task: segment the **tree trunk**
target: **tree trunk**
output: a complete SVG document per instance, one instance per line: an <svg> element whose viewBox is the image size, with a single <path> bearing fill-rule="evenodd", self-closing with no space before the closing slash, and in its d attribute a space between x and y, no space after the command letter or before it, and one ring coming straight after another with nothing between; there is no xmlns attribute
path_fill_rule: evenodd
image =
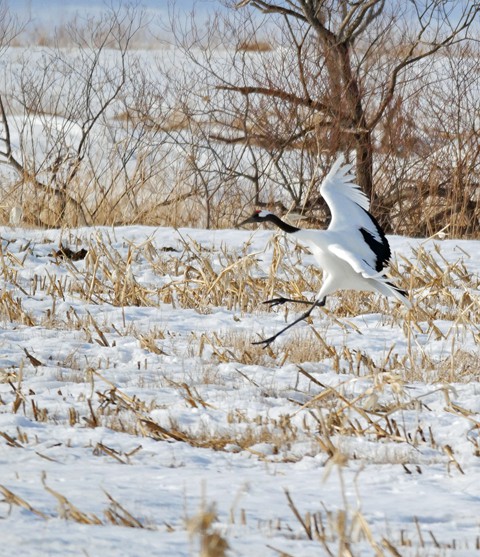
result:
<svg viewBox="0 0 480 557"><path fill-rule="evenodd" d="M366 194L373 203L375 199L373 188L373 149L370 129L355 134L356 152L356 175L357 183Z"/></svg>
<svg viewBox="0 0 480 557"><path fill-rule="evenodd" d="M351 47L349 42L338 42L334 35L319 36L325 50L326 65L330 81L330 100L332 107L336 107L338 114L339 124L338 128L342 137L340 143L347 146L353 144L356 154L356 178L358 184L371 200L373 196L373 151L371 130L367 128L367 123L362 101L362 97L358 81L352 69L350 59L350 51Z"/></svg>

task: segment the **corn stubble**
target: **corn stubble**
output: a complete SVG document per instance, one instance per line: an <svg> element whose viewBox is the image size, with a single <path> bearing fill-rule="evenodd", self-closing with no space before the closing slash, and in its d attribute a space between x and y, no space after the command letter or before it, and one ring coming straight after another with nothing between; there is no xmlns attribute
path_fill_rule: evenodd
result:
<svg viewBox="0 0 480 557"><path fill-rule="evenodd" d="M291 412L275 418L261 412L254 416L232 406L225 419L228 428L187 427L172 416L168 424L156 420L157 401L128 395L95 366L71 353L62 364L61 380L86 384L86 398L59 418L23 386L26 370L45 365L29 352L18 369L0 370L0 381L11 385L12 395L9 409L39 422L66 420L72 427L105 427L139 437L138 449L127 455L100 443L94 448L94 454L128 465L140 449L142 436L162 442L178 442L219 451L242 451L267 462L294 462L306 456L324 455L326 480L334 470L340 475L350 458L363 458L342 441L346 439L364 439L370 443L409 446L413 452L385 462L402 466L405 473L420 473L424 463L410 457L419 446L432 448L445 455L449 471L464 473L451 446L437 443L434 432L402 420L405 413L425 406L422 397L413 395L407 385L418 380L444 391L446 410L472 421L472 427L480 427L476 414L451 401L449 383L469 382L477 373L480 355L462 349L462 340L468 337L480 341L480 311L478 297L472 293L480 284L479 277L469 272L462 257L453 263L446 260L438 246L431 252L420 246L408 258L400 257L404 284L413 295L416 304L410 312L391 311L386 302L360 293L338 294L332 310L322 310L307 326L294 330L266 349L251 344L264 332L239 330L190 335L188 353L202 362L199 375L181 381L159 373L155 385L172 391L179 403L205 413L218 411L217 401L208 399L208 385L249 389L260 398L284 396L295 406ZM89 312L81 315L73 308L63 313L57 311L60 303L73 297L86 303L124 307L166 304L207 314L221 308L231 311L237 321L249 313L269 311L261 302L278 294L294 298L311 298L318 290L322 279L320 271L299 265L304 254L299 249L288 252L279 235L272 238L271 259L267 273L261 264L266 253L251 253L248 243L240 254L225 247L213 251L190 238L180 238L179 248L157 245L150 239L139 245L129 244L126 258L115 247L107 233L94 237L85 247L87 252L84 263L63 258L58 264L69 270L67 276L36 276L26 285L16 271L24 265L5 245L0 253L0 276L9 287L0 295L0 318L10 323L83 332L86 342L112 348L120 336L131 334L145 351L159 359L178 356L186 350L167 329L156 326L145 332L123 322L123 328L98 322ZM323 508L316 513L303 513L293 494L284 492L296 526L283 526L287 536L297 526L308 539L318 542L326 555L353 555L352 544L359 540L367 541L375 555L400 555L401 548L410 546L415 532L402 531L394 543L386 538L376 539L361 510L345 507L335 510ZM112 524L135 528L154 527L142 518L135 517L108 493L103 517L83 511L65 496L52 488L42 479L44 489L57 501L57 511L40 509L0 484L3 501L11 508L18 506L44 520L57 517L86 524ZM361 334L358 318L379 308L384 312L383 326L404 330L406 350L388 346L382 361L374 360L364 351L332 342L329 334L334 326L345 336ZM203 557L223 557L228 551L228 541L215 527L217 517L214 504L206 504L186 522L186 528L198 542ZM289 364L297 371L288 394L280 393L256 372L256 365L272 369ZM14 294L16 289L28 296L49 295L52 307L41 317L26 309L23 298ZM418 336L449 342L451 349L444 358L432 357L417 340ZM156 286L142 284L135 276L138 265L164 279ZM32 442L20 429L16 438L0 431L7 445L20 449ZM338 373L338 385L325 384L320 377L324 370ZM223 364L235 370L228 378L219 370ZM355 386L361 379L368 386L359 393ZM289 319L290 307L275 309ZM260 446L272 448L265 453Z"/></svg>

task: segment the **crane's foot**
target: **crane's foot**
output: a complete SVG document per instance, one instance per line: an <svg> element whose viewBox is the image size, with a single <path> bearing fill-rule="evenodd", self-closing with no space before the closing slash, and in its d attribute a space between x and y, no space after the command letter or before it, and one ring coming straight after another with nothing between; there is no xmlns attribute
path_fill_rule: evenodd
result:
<svg viewBox="0 0 480 557"><path fill-rule="evenodd" d="M264 301L263 304L269 304L270 308L280 305L282 305L288 302L295 303L307 304L311 304L312 302L305 300L291 299L283 297L280 297L276 298Z"/></svg>
<svg viewBox="0 0 480 557"><path fill-rule="evenodd" d="M253 345L263 345L263 347L264 349L268 347L272 343L273 343L275 339L280 335L278 334L277 334L266 339L250 343Z"/></svg>

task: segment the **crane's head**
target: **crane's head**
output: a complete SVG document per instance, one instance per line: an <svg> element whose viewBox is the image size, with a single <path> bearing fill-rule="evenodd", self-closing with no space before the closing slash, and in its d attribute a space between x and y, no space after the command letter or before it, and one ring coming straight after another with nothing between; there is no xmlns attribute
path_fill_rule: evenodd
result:
<svg viewBox="0 0 480 557"><path fill-rule="evenodd" d="M265 210L256 210L253 215L240 223L236 226L242 226L246 224L253 223L260 223L264 222L269 221L275 216L270 212Z"/></svg>

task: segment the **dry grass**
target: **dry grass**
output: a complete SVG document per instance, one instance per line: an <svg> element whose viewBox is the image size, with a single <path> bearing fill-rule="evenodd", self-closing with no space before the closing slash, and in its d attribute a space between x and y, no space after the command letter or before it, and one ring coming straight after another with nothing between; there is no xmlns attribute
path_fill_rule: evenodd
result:
<svg viewBox="0 0 480 557"><path fill-rule="evenodd" d="M474 292L480 280L465 264L469 254L463 254L454 262L447 260L438 246L430 253L424 245L414 251L411 258L401 260L403 281L414 294L415 304L411 312L389 311L386 304L357 293L343 294L336 309L318 311L306 327L294 329L266 349L251 344L265 331L244 329L190 335L186 352L164 326L153 325L149 331L136 329L135 324L113 327L87 312L80 315L72 308L61 313L57 308L71 297L89 303L123 307L168 304L206 314L220 307L238 313L238 320L251 313L269 311L261 302L280 293L295 298L305 297L318 290L322 275L315 269L301 269L302 251L288 255L278 236L272 240L273 256L267 273L261 265L264 253L250 253L248 244L241 253L206 247L191 239L181 238L178 245L159 246L151 240L128 246L126 258L107 234L93 238L83 247L74 236L66 234L65 243L88 250L85 260L51 256L69 274L35 276L26 284L20 272L25 262L6 244L0 253L0 275L8 286L0 300L1 318L10 323L81 332L87 342L111 349L124 336L133 337L157 365L173 356L195 358L200 364L193 375L163 372L149 378L149 387L169 389L175 401L174 407L161 407L153 397L131 396L96 363L83 360L74 350L58 361L57 380L85 384L85 395L73 405L64 401L52 406L30 391L26 380L31 370L42 370L50 363L27 349L18 368L0 370L0 381L11 386L11 394L0 402L9 411L43 423L68 423L69 427L106 428L138 437L138 448L127 454L97 441L92 453L123 465L132 462L144 436L159 442L172 441L214 451L243 452L266 462L294 462L308 455L323 457L326 474L341 468L352 459L399 466L400 473L418 473L432 461L422 460L419 449L427 448L450 473L465 473L451 445L438 441L434 429L404 417L428 409L423 397L409 387L417 381L443 393L445 410L479 427L476 413L454 401L449 384L467 382L477 377L480 354L463 349L462 342L466 337L479 341L479 306ZM397 555L412 544L413 529L392 538L376 538L361 510L347 508L304 513L294 494L285 493L298 527L328 555L336 555L339 547L348 555L350 545L362 539L369 543L375 555ZM137 528L150 527L108 494L104 515L86 512L44 481L44 488L57 501L57 511L39 509L5 487L0 485L5 504L22 508L43 519L61 518L87 524L112 524ZM386 345L384 356L373 358L366 350L349 346L348 340L361 338L361 315L369 316L374 303L386 311L381 328L404 330L405 348ZM228 541L215 527L215 509L207 504L186 525L205 557L226 555ZM262 410L252 413L234 404L235 389L249 389L257 400L287 400L292 409L275 418ZM184 425L175 412L182 408L193 409L200 415L224 416L217 425ZM15 290L26 296L49 296L52 308L42 317L26 310L22 298L12 294ZM288 364L292 378L287 387L262 378L257 366L276 371ZM167 279L159 286L144 285L135 278L137 265ZM0 432L9 447L21 448L34 441L19 429L16 436ZM448 348L443 357L431 356L424 339L443 342ZM230 411L219 410L218 397L228 388L233 397ZM359 439L375 448L375 457L360 454L355 444ZM333 371L339 376L337 384L326 383L321 377ZM292 307L273 310L292 320ZM25 257L32 253L33 245L24 248ZM478 443L472 449L480 454Z"/></svg>
<svg viewBox="0 0 480 557"><path fill-rule="evenodd" d="M228 542L224 536L220 534L215 527L215 522L218 521L214 504L208 505L203 501L199 511L193 516L187 519L187 529L191 538L199 540L199 548L198 553L199 557L227 557L229 546Z"/></svg>
<svg viewBox="0 0 480 557"><path fill-rule="evenodd" d="M322 553L330 557L349 555L354 555L354 544L364 541L372 555L379 557L399 557L410 548L415 547L419 548L415 554L424 555L418 551L426 550L428 555L444 555L449 550L462 548L467 550L476 551L480 548L480 537L474 545L463 544L454 538L449 542L439 542L433 530L426 525L422 525L417 518L413 517L410 526L395 534L375 536L372 528L360 507L350 507L347 503L340 509L330 510L324 504L322 510L314 513L303 512L288 490L284 490L290 508L297 524L307 539L317 542ZM335 463L341 479L342 477L342 461ZM276 550L283 557L293 557L288 553ZM347 501L342 479L343 500ZM430 552L428 548L433 545L434 553Z"/></svg>
<svg viewBox="0 0 480 557"><path fill-rule="evenodd" d="M191 353L203 358L207 346L215 363L237 362L244 365L299 364L306 362L326 363L332 370L357 376L371 376L381 373L392 373L407 381L467 381L474 376L480 355L462 349L464 339L480 340L480 304L475 293L480 285L480 278L469 271L465 263L469 255L460 253L456 261L447 261L437 243L432 253L421 246L413 251L411 258L401 258L403 283L413 295L414 307L410 312L391 310L386 300L361 293L337 294L331 301L332 309L317 309L309 321L309 327L295 328L266 349L251 344L266 333L261 330L240 330L191 336ZM84 263L67 257L55 258L58 265L66 268L69 272L60 279L56 275L34 276L26 284L21 277L22 261L5 246L0 253L0 274L8 287L0 296L0 316L7 321L31 326L58 327L84 331L87 341L109 346L111 342L105 332L118 333L100 323L88 312L80 315L72 308L59 316L56 308L70 296L88 303L107 304L118 307L137 306L150 307L162 303L207 314L222 308L238 313L238 319L247 314L269 310L262 302L279 294L298 299L312 298L321 285L321 273L315 268L304 268L301 264L302 252L296 251L289 254L279 236L273 236L271 263L266 273L259 264L265 253L250 253L247 243L240 254L223 247L216 251L206 248L191 238L179 237L179 247L155 245L150 239L138 245L129 244L126 257L113 246L113 241L106 233L92 238L85 246L86 254ZM374 308L384 313L384 327L403 329L408 346L404 352L387 346L384 361L374 361L360 349L352 349L346 344L340 348L329 339L332 328L360 338L362 333L361 316L369 314ZM123 333L135 336L143 347L153 354L162 355L165 351L160 341L165 340L165 329L141 333L132 328ZM25 296L48 295L52 305L40 321L33 313L25 310L22 298L14 296L15 289ZM137 264L159 276L167 277L159 287L140 283L135 276ZM430 356L419 337L442 341L450 347L442 358ZM270 311L282 314L287 322L297 315L298 307L287 304ZM75 238L70 236L69 241L75 248L74 253L82 251ZM32 249L26 245L22 251L27 256ZM392 274L399 274L393 265Z"/></svg>
<svg viewBox="0 0 480 557"><path fill-rule="evenodd" d="M246 40L241 42L237 46L237 50L245 52L269 52L273 50L272 45L268 41L264 40Z"/></svg>
<svg viewBox="0 0 480 557"><path fill-rule="evenodd" d="M145 524L130 513L117 501L109 494L105 492L108 501L108 505L103 512L105 517L103 520L95 514L82 511L70 500L64 495L47 485L45 473L42 477L42 482L44 489L57 501L57 509L46 512L40 510L34 507L24 499L4 486L0 484L0 492L3 496L3 503L9 505L11 513L12 507L20 507L45 520L60 519L71 521L86 525L102 525L113 524L119 526L134 528L145 528Z"/></svg>

